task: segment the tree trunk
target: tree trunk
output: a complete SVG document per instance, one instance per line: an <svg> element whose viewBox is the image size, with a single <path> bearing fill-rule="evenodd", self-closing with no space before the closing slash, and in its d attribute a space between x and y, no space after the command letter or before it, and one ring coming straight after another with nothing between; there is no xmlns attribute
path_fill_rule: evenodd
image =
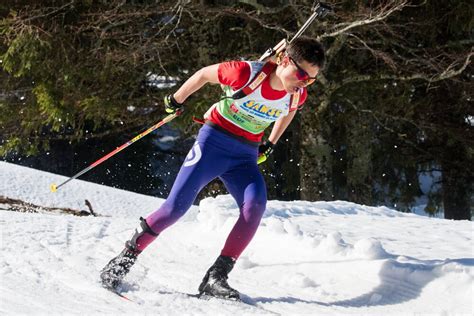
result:
<svg viewBox="0 0 474 316"><path fill-rule="evenodd" d="M305 108L306 112L301 117L301 159L299 169L301 188L301 199L310 201L321 200L333 200L332 165L331 147L328 143L323 134L320 120L312 116L318 115L315 110L312 112Z"/></svg>
<svg viewBox="0 0 474 316"><path fill-rule="evenodd" d="M300 199L300 190L301 186L299 173L301 157L301 153L299 149L301 145L300 134L300 123L301 116L297 114L288 128L280 139L275 149L274 156L275 165L272 167L275 183L275 187L274 187L276 198L287 201L298 200Z"/></svg>
<svg viewBox="0 0 474 316"><path fill-rule="evenodd" d="M356 203L368 205L373 205L374 199L372 195L373 190L372 171L372 151L371 136L367 129L362 128L352 128L347 139L348 144L347 165L347 170L346 170L348 182L347 186L348 196L348 200Z"/></svg>
<svg viewBox="0 0 474 316"><path fill-rule="evenodd" d="M442 191L445 219L464 220L471 220L470 202L471 198L472 180L472 173L471 175L468 168L462 168L458 166L467 166L466 162L462 163L466 158L466 150L461 146L454 146L446 149L446 151L450 159L444 159L442 166L443 173L442 176Z"/></svg>

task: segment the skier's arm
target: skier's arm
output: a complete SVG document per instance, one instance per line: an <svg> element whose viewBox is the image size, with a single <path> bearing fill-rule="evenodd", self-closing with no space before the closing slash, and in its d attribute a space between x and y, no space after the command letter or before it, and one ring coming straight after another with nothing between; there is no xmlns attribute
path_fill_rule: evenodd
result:
<svg viewBox="0 0 474 316"><path fill-rule="evenodd" d="M215 84L219 83L218 74L218 70L219 64L215 64L203 68L198 71L191 76L173 95L175 99L178 103L182 103L192 94L201 88L207 83L211 83Z"/></svg>
<svg viewBox="0 0 474 316"><path fill-rule="evenodd" d="M293 119L297 111L291 111L288 115L277 120L274 125L271 132L270 136L267 141L263 142L259 147L258 150L259 156L258 154L257 164L263 163L270 156L273 151L275 146L279 139L282 135Z"/></svg>
<svg viewBox="0 0 474 316"><path fill-rule="evenodd" d="M287 115L279 119L275 122L268 140L273 144L276 144L282 135L293 119L297 111L292 111Z"/></svg>

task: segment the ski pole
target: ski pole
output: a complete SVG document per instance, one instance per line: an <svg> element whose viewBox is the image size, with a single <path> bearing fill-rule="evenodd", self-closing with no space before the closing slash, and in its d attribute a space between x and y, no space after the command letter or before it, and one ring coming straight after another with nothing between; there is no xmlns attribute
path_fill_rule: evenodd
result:
<svg viewBox="0 0 474 316"><path fill-rule="evenodd" d="M304 24L293 37L288 43L286 39L283 39L277 44L272 48L269 48L259 59L259 61L264 61L270 58L284 50L287 44L289 44L302 35L303 33L311 24L317 17L324 18L328 13L332 11L332 8L327 4L321 2L317 2L312 9L313 13Z"/></svg>
<svg viewBox="0 0 474 316"><path fill-rule="evenodd" d="M70 181L79 177L92 169L103 162L116 154L132 144L165 124L169 122L181 114L182 112L178 111L178 112L171 114L167 116L162 120L149 128L135 137L122 145L103 157L99 159L93 163L89 166L82 170L59 185L51 184L50 188L51 192L56 192L58 188L64 185Z"/></svg>

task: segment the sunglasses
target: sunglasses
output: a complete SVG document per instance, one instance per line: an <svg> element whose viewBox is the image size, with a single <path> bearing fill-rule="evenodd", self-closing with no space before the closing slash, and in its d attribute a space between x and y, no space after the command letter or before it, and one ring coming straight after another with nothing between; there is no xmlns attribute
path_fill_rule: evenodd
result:
<svg viewBox="0 0 474 316"><path fill-rule="evenodd" d="M296 75L297 79L304 82L306 84L304 85L309 85L315 82L316 78L317 77L312 77L302 68L298 64L291 56L287 56L290 61L296 66L297 70Z"/></svg>

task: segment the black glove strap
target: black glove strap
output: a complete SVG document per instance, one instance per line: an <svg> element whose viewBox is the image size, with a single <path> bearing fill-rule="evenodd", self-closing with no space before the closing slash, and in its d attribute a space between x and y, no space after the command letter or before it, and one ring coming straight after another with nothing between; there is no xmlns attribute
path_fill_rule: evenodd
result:
<svg viewBox="0 0 474 316"><path fill-rule="evenodd" d="M176 109L182 108L183 104L182 103L178 103L174 97L173 94L170 94L169 96L169 100L172 107Z"/></svg>
<svg viewBox="0 0 474 316"><path fill-rule="evenodd" d="M273 151L275 146L276 145L270 142L271 141L266 140L259 148L259 153L262 154L270 155Z"/></svg>

